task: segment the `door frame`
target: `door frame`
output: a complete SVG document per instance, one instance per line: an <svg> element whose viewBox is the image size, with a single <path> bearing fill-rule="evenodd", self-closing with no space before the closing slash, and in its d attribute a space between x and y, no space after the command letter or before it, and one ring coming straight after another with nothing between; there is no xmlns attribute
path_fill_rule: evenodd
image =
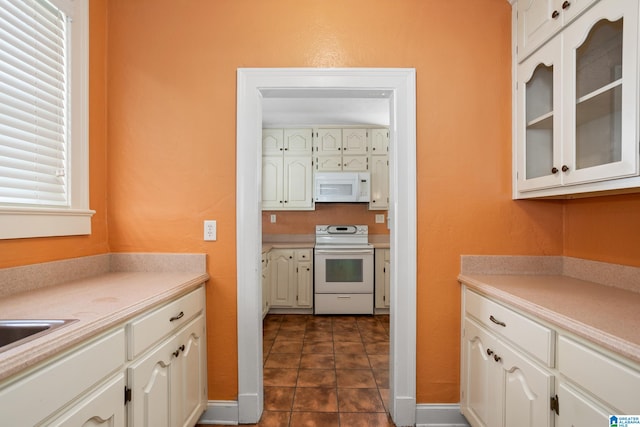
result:
<svg viewBox="0 0 640 427"><path fill-rule="evenodd" d="M262 101L264 94L270 90L329 90L362 91L370 96L388 97L390 106L389 203L390 246L392 255L390 325L390 395L389 410L396 425L415 425L416 405L416 255L417 250L416 185L416 92L415 69L401 68L238 68L237 73L236 209L238 376L238 418L240 423L258 423L263 410L263 373L261 267L262 238L261 211L261 163Z"/></svg>

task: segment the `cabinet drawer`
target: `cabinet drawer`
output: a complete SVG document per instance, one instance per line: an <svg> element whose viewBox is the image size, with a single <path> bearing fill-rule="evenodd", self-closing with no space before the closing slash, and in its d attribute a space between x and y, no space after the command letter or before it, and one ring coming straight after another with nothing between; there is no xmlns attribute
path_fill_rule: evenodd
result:
<svg viewBox="0 0 640 427"><path fill-rule="evenodd" d="M192 292L151 312L136 319L127 325L128 331L128 358L131 360L139 355L154 344L160 341L164 337L175 331L199 313L204 310L205 302L205 292L204 287L200 287Z"/></svg>
<svg viewBox="0 0 640 427"><path fill-rule="evenodd" d="M0 414L2 414L2 425L13 426L32 426L69 403L82 393L92 387L122 366L125 360L125 337L124 328L119 328L95 340L74 349L60 358L37 368L25 377L0 390Z"/></svg>
<svg viewBox="0 0 640 427"><path fill-rule="evenodd" d="M625 365L593 349L564 336L560 336L558 340L558 369L562 374L604 401L622 414L640 414L640 372Z"/></svg>
<svg viewBox="0 0 640 427"><path fill-rule="evenodd" d="M315 314L373 314L373 294L315 294Z"/></svg>
<svg viewBox="0 0 640 427"><path fill-rule="evenodd" d="M296 250L296 259L299 261L310 261L312 258L312 253L311 249L300 249Z"/></svg>
<svg viewBox="0 0 640 427"><path fill-rule="evenodd" d="M465 302L466 312L477 319L490 330L506 338L548 366L553 368L554 362L554 331L501 305L471 291L465 291Z"/></svg>

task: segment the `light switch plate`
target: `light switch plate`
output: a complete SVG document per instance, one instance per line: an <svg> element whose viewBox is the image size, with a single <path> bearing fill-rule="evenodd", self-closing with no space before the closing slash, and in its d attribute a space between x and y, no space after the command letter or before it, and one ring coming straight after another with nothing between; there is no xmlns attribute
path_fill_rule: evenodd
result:
<svg viewBox="0 0 640 427"><path fill-rule="evenodd" d="M385 215L383 214L376 214L375 217L375 223L384 223L385 221Z"/></svg>
<svg viewBox="0 0 640 427"><path fill-rule="evenodd" d="M216 241L217 237L217 225L215 220L205 220L204 223L204 240L207 241Z"/></svg>

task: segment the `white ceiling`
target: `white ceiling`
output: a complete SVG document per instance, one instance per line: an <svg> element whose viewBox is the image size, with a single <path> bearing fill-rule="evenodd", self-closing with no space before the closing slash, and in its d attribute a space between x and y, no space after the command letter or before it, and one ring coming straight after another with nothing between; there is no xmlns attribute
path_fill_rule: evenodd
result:
<svg viewBox="0 0 640 427"><path fill-rule="evenodd" d="M390 126L390 92L382 90L320 89L270 89L262 91L263 127L301 126L322 125L359 125Z"/></svg>

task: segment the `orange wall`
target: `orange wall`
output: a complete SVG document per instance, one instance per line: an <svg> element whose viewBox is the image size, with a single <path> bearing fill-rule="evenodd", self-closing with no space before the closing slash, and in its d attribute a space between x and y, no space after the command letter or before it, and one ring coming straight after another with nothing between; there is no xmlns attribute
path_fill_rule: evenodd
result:
<svg viewBox="0 0 640 427"><path fill-rule="evenodd" d="M241 67L413 67L417 73L418 256L417 403L458 402L459 376L459 287L456 280L460 254L501 254L568 255L638 265L638 195L567 201L511 201L510 6L506 0L272 0L268 1L154 0L91 0L91 207L98 211L93 220L93 236L0 241L1 267L114 251L205 252L208 256L209 398L214 399L237 399L235 179L236 68ZM278 213L278 223L265 226L265 231L300 232L316 222L293 213ZM218 219L218 241L202 242L202 220Z"/></svg>
<svg viewBox="0 0 640 427"><path fill-rule="evenodd" d="M640 194L623 195L573 200L565 202L565 213L564 254L568 256L640 267Z"/></svg>
<svg viewBox="0 0 640 427"><path fill-rule="evenodd" d="M94 255L109 252L107 231L106 184L107 149L106 144L106 25L106 0L90 0L90 58L89 107L90 171L90 208L96 210L96 214L92 217L92 234L88 236L60 237L29 239L0 240L0 268L4 268L76 257Z"/></svg>

